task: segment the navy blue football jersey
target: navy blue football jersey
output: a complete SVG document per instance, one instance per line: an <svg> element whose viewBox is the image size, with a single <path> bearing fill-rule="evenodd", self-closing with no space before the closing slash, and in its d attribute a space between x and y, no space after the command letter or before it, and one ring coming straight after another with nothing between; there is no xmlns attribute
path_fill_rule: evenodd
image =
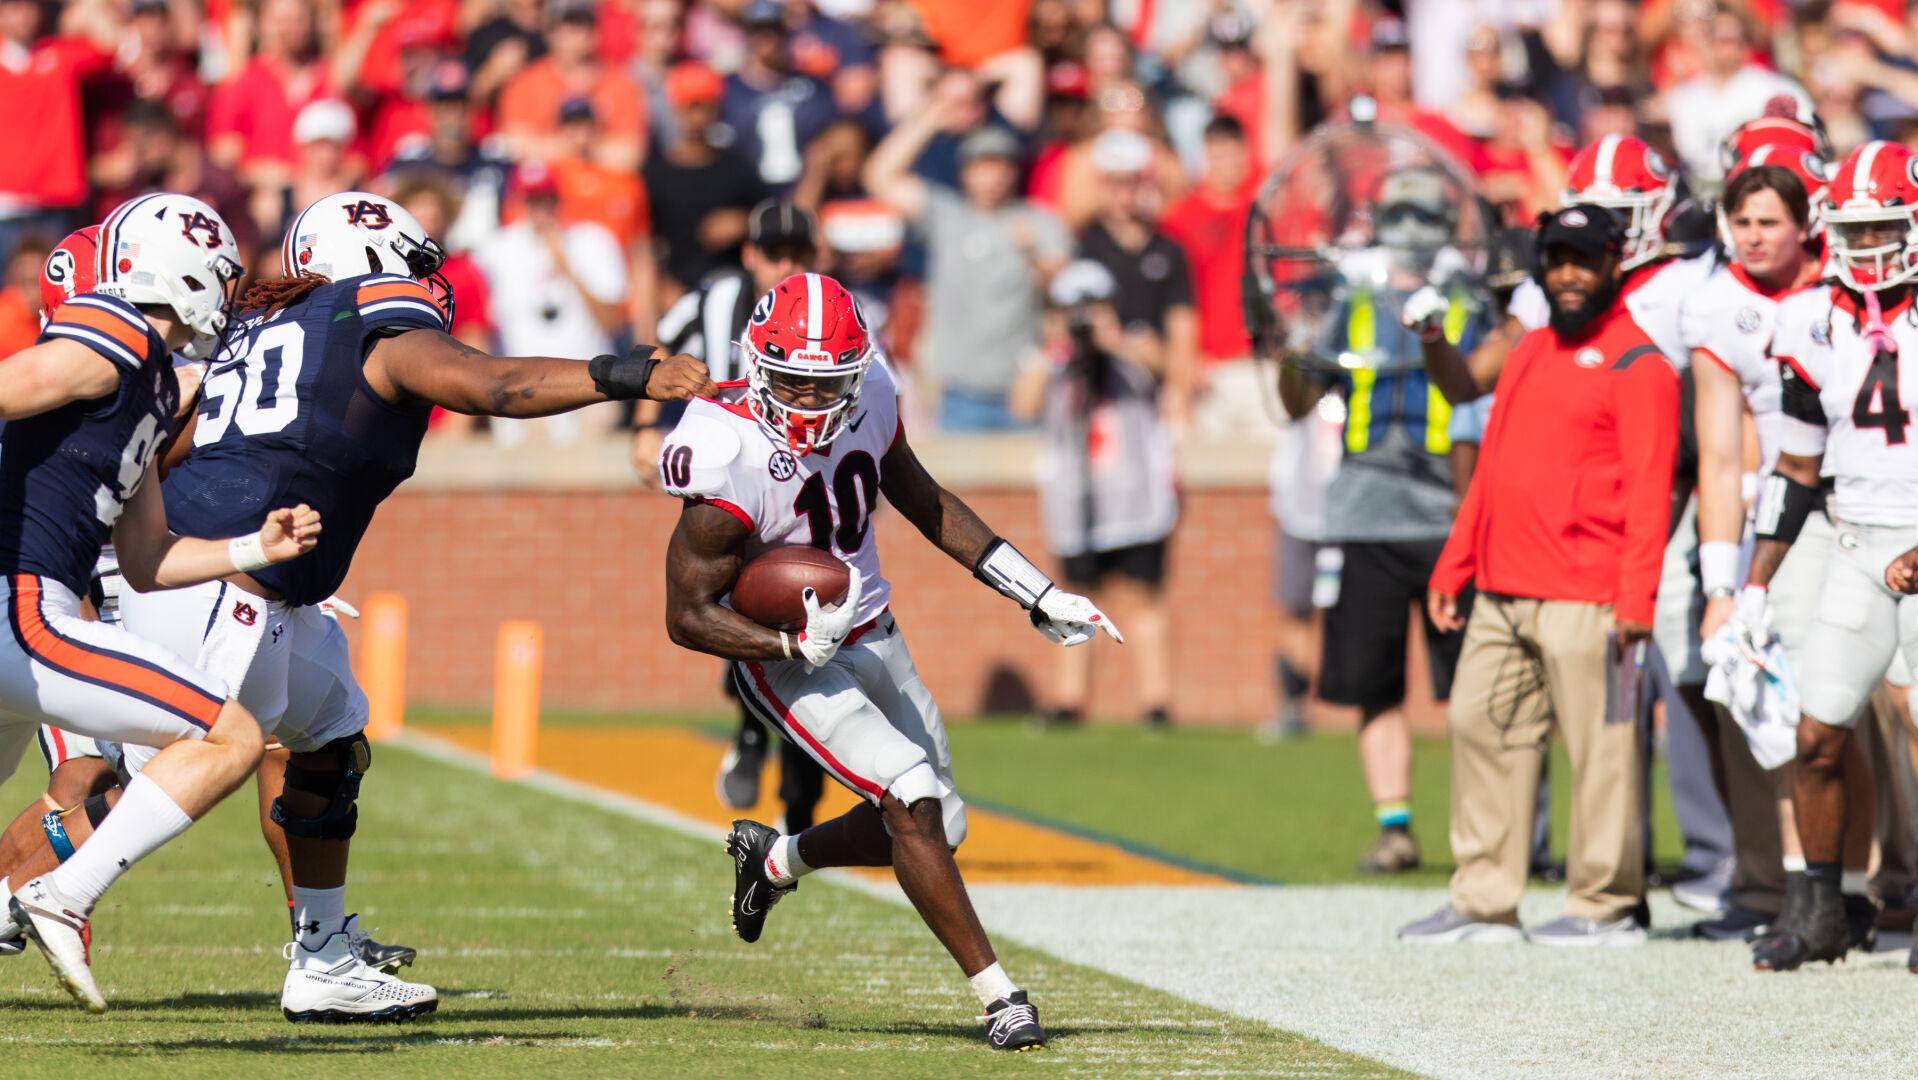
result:
<svg viewBox="0 0 1918 1080"><path fill-rule="evenodd" d="M121 378L116 392L97 399L78 401L0 426L0 572L43 575L84 596L94 564L127 500L137 491L154 456L171 429L180 394L167 347L141 313L125 301L86 293L67 300L54 314L38 340L67 339L84 345L113 362Z"/></svg>
<svg viewBox="0 0 1918 1080"><path fill-rule="evenodd" d="M337 591L378 505L414 470L431 407L390 405L366 384L362 363L379 338L415 329L444 330L444 316L427 289L415 280L391 275L371 275L325 284L280 311L243 320L233 342L207 370L190 457L169 472L163 486L170 528L183 535L215 539L257 531L270 511L305 503L320 512L324 531L316 548L307 555L254 572L252 576L294 604L315 604Z"/></svg>

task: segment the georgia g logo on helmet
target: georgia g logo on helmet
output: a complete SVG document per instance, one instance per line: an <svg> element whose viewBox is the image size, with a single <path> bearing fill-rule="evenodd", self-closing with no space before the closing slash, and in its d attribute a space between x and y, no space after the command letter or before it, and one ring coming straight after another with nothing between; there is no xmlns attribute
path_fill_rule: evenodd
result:
<svg viewBox="0 0 1918 1080"><path fill-rule="evenodd" d="M50 254L45 265L45 276L47 281L60 287L70 298L72 294L75 266L75 261L71 252L60 247Z"/></svg>

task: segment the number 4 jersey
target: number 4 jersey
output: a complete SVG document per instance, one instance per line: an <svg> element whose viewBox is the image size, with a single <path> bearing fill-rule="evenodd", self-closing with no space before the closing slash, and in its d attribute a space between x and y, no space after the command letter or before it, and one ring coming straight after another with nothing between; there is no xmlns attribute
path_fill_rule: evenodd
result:
<svg viewBox="0 0 1918 1080"><path fill-rule="evenodd" d="M0 571L44 575L84 596L96 560L125 504L137 490L155 453L171 429L180 391L167 347L138 310L121 300L90 294L72 297L55 312L39 339L76 341L112 362L121 377L115 393L98 399L74 402L0 426Z"/></svg>
<svg viewBox="0 0 1918 1080"><path fill-rule="evenodd" d="M882 576L871 520L880 499L881 463L902 435L895 385L883 360L874 360L865 378L856 412L830 445L799 458L764 427L744 401L744 381L721 383L721 398L694 400L663 445L660 461L661 480L668 494L712 504L736 516L751 532L744 555L749 560L776 546L812 545L859 569L863 582L856 625L877 617L889 604L890 586Z"/></svg>
<svg viewBox="0 0 1918 1080"><path fill-rule="evenodd" d="M214 539L258 530L270 510L306 503L320 512L325 529L323 542L309 555L254 572L252 576L294 604L315 604L337 591L378 505L413 472L431 407L389 404L367 385L362 366L378 339L418 329L444 330L444 316L425 287L410 278L373 274L325 284L272 315L247 318L206 373L190 457L170 472L163 484L169 526L179 534Z"/></svg>
<svg viewBox="0 0 1918 1080"><path fill-rule="evenodd" d="M1901 526L1918 524L1918 434L1902 391L1918 385L1918 334L1909 300L1883 314L1899 352L1879 352L1864 340L1865 308L1847 289L1831 286L1797 292L1780 303L1770 351L1780 365L1782 423L1778 443L1781 452L1808 457L1823 455L1823 471L1836 481L1829 508L1837 519L1858 524Z"/></svg>

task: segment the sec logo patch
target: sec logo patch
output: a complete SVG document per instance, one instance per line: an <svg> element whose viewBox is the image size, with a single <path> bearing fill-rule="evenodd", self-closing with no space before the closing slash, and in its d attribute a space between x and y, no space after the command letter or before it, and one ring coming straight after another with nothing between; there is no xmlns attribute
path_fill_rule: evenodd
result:
<svg viewBox="0 0 1918 1080"><path fill-rule="evenodd" d="M1604 358L1602 352L1596 348L1588 347L1579 350L1574 356L1574 363L1583 368L1594 368L1601 364Z"/></svg>
<svg viewBox="0 0 1918 1080"><path fill-rule="evenodd" d="M783 482L791 479L799 472L796 460L791 453L785 450L778 450L773 453L768 462L769 472L775 481Z"/></svg>
<svg viewBox="0 0 1918 1080"><path fill-rule="evenodd" d="M1748 308L1741 311L1736 318L1736 326L1742 333L1749 334L1756 332L1760 324L1760 314L1755 310Z"/></svg>
<svg viewBox="0 0 1918 1080"><path fill-rule="evenodd" d="M1820 322L1813 325L1810 331L1810 336L1814 343L1820 346L1828 346L1830 342L1830 329L1827 323Z"/></svg>

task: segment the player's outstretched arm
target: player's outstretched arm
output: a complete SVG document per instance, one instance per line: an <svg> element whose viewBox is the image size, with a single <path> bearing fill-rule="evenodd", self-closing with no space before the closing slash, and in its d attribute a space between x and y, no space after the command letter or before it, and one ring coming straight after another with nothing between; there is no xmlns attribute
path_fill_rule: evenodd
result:
<svg viewBox="0 0 1918 1080"><path fill-rule="evenodd" d="M604 356L588 361L543 357L500 357L478 350L439 330L416 329L382 340L370 353L365 369L369 385L386 400L396 403L432 404L463 414L526 418L551 415L610 400L684 400L718 393L702 361L685 354L659 359L653 346L638 346L625 357Z"/></svg>
<svg viewBox="0 0 1918 1080"><path fill-rule="evenodd" d="M54 338L20 351L0 362L0 421L24 419L73 402L104 397L118 389L120 374L112 360L70 338Z"/></svg>
<svg viewBox="0 0 1918 1080"><path fill-rule="evenodd" d="M316 545L321 529L320 515L305 504L271 511L259 532L225 541L180 537L167 531L157 461L149 466L144 482L126 504L112 535L122 576L138 592L178 588L256 570L303 555Z"/></svg>
<svg viewBox="0 0 1918 1080"><path fill-rule="evenodd" d="M1086 598L1056 589L1051 579L997 535L961 499L933 480L902 434L882 462L881 490L889 502L933 543L986 583L1027 609L1034 626L1054 642L1070 645L1083 643L1101 629L1118 642L1124 639L1110 619Z"/></svg>
<svg viewBox="0 0 1918 1080"><path fill-rule="evenodd" d="M719 600L730 590L745 562L744 552L749 533L747 526L729 512L713 504L688 499L668 546L666 622L671 641L683 647L733 660L782 660L800 656L795 635L763 627L720 605Z"/></svg>

